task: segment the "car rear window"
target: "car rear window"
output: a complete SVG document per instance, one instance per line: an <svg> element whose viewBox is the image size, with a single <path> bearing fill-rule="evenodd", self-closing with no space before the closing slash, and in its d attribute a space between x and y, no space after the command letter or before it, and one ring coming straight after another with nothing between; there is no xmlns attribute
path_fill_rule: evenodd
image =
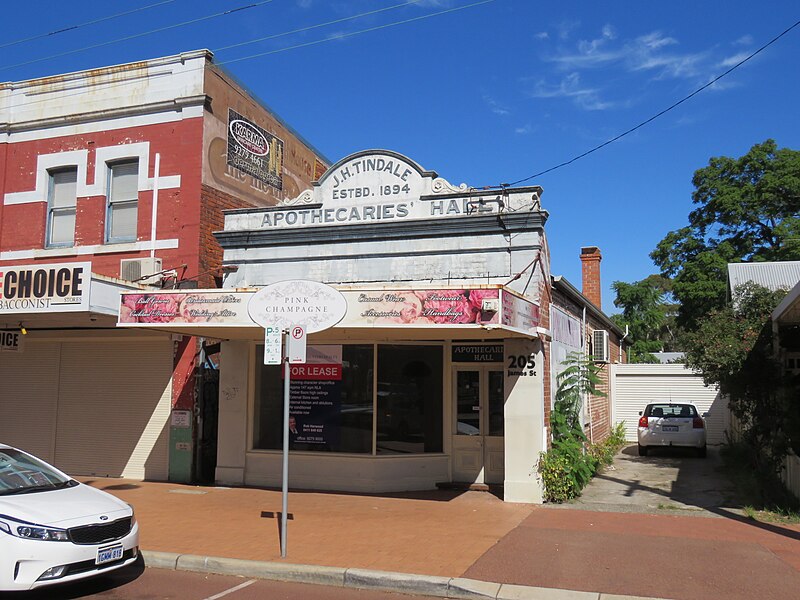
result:
<svg viewBox="0 0 800 600"><path fill-rule="evenodd" d="M651 417L683 417L692 418L698 415L697 411L694 405L686 404L653 404L647 406L644 416Z"/></svg>

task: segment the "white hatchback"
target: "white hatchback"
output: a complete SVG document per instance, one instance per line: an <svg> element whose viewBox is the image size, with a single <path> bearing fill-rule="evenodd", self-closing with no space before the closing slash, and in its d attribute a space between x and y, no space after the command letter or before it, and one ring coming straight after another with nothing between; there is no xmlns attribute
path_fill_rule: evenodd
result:
<svg viewBox="0 0 800 600"><path fill-rule="evenodd" d="M706 432L704 416L700 415L694 405L690 403L682 403L665 402L648 404L640 417L638 427L638 448L640 456L646 456L649 447L667 447L671 446L695 448L700 457L706 457Z"/></svg>
<svg viewBox="0 0 800 600"><path fill-rule="evenodd" d="M139 534L132 507L111 495L78 482L46 463L18 449L0 444L0 591L22 590L89 577L130 564L137 559Z"/></svg>

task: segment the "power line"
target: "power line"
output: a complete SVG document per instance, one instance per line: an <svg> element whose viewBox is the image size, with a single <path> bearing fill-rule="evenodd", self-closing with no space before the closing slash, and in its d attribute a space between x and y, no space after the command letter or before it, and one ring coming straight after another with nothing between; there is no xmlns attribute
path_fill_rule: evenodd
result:
<svg viewBox="0 0 800 600"><path fill-rule="evenodd" d="M781 33L727 70L693 92L647 119L618 135L569 160L532 175L509 184L486 186L486 188L499 188L517 185L569 165L613 143L648 124L682 104L709 87L742 65L750 60L800 25L799 20Z"/></svg>
<svg viewBox="0 0 800 600"><path fill-rule="evenodd" d="M174 2L176 0L163 0L158 2L131 10L104 17L78 24L64 27L60 29L45 33L0 44L0 49L52 36L66 32L71 31L132 14L162 5Z"/></svg>
<svg viewBox="0 0 800 600"><path fill-rule="evenodd" d="M234 44L214 49L215 53L224 51L239 47L253 44L311 30L352 20L388 11L418 3L423 0L409 0L402 3L362 13L355 15L334 20L297 29Z"/></svg>
<svg viewBox="0 0 800 600"><path fill-rule="evenodd" d="M445 14L492 2L496 0L483 0L466 5L430 13L417 17L357 31L276 50L222 62L214 63L220 65L249 60L267 55L346 38L373 31ZM20 108L50 101L47 97L9 105L10 108ZM120 87L128 85L137 85L141 82L137 81L116 81L109 83L108 87ZM412 0L404 4L395 5L382 10L387 10L419 2L421 0ZM63 94L61 98L81 95L85 93L82 89L71 94ZM350 17L343 20L350 20L379 11L373 11ZM205 67L203 66L195 69L188 69L182 73L189 73L193 70L202 71ZM343 18L320 25L333 24L341 22ZM287 32L269 37L277 37L295 32ZM254 43L264 40L262 38L245 43ZM319 26L315 25L304 29L312 29Z"/></svg>
<svg viewBox="0 0 800 600"><path fill-rule="evenodd" d="M342 34L338 34L332 37L300 44L283 48L247 56L217 63L221 65L225 65L261 57L287 51L311 46L326 42L344 39L358 35L384 29L391 27L410 23L436 16L442 15L485 4L496 1L494 0L480 0L469 4L419 16L400 21Z"/></svg>
<svg viewBox="0 0 800 600"><path fill-rule="evenodd" d="M92 45L72 50L11 65L0 67L0 71L6 70L66 56L106 46L125 41L127 41L196 23L258 7L272 2L275 0L261 0L261 1L198 18L140 33Z"/></svg>

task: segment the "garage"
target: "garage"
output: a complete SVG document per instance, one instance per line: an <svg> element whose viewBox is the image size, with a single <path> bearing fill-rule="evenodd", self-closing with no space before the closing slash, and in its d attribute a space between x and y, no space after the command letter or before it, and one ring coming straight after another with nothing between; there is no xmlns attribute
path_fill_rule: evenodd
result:
<svg viewBox="0 0 800 600"><path fill-rule="evenodd" d="M639 414L649 402L667 402L671 400L675 402L692 402L701 414L706 413L707 441L708 445L719 445L725 443L730 421L726 398L718 390L716 386L705 386L702 377L681 364L613 364L612 379L612 419L613 423L624 422L626 440L636 443Z"/></svg>
<svg viewBox="0 0 800 600"><path fill-rule="evenodd" d="M168 476L168 451L172 364L172 344L168 336L149 337L121 336L117 333L74 336L74 332L63 332L60 339L27 335L23 351L18 353L4 353L0 359L0 379L3 383L4 418L0 422L0 442L25 449L72 475L102 476L166 480Z"/></svg>

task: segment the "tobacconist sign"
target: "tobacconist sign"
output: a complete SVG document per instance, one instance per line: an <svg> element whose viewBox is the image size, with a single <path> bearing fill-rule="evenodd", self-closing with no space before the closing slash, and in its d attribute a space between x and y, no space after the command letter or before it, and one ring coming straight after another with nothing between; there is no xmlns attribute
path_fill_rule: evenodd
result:
<svg viewBox="0 0 800 600"><path fill-rule="evenodd" d="M283 141L269 133L261 127L233 110L229 109L228 125L227 164L248 174L257 180L272 186L280 190L282 186Z"/></svg>
<svg viewBox="0 0 800 600"><path fill-rule="evenodd" d="M44 264L0 267L0 314L89 311L89 287L91 283L91 263L86 262L78 263Z"/></svg>

